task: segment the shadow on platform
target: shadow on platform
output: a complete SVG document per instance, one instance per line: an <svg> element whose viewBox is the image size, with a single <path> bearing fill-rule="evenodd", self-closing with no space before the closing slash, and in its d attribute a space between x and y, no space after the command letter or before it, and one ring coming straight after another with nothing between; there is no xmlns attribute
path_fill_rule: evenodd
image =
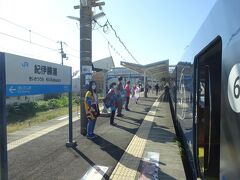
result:
<svg viewBox="0 0 240 180"><path fill-rule="evenodd" d="M169 102L169 94L168 93L164 93L160 96L159 101L160 102Z"/></svg>
<svg viewBox="0 0 240 180"><path fill-rule="evenodd" d="M107 140L100 136L95 137L97 138L92 139L93 142L99 146L102 151L106 152L116 160L119 161L122 155L125 151L114 144L113 144Z"/></svg>
<svg viewBox="0 0 240 180"><path fill-rule="evenodd" d="M150 106L143 103L139 102L136 104L134 105L141 106Z"/></svg>
<svg viewBox="0 0 240 180"><path fill-rule="evenodd" d="M138 119L136 118L131 117L126 115L125 115L121 118L115 117L116 120L121 120L127 122L129 122L127 120L133 121L138 124L141 124L143 120L143 118Z"/></svg>
<svg viewBox="0 0 240 180"><path fill-rule="evenodd" d="M123 122L134 125L140 125L142 122L142 120L132 120L135 118L131 118L132 121L134 121L134 122L130 122L126 120L118 118L115 118L115 120Z"/></svg>
<svg viewBox="0 0 240 180"><path fill-rule="evenodd" d="M132 111L132 110L129 112L137 113L145 115L147 115L148 112L150 111L141 112L139 111ZM152 116L162 118L164 118L164 116L153 115L149 115L149 113L148 116ZM122 117L125 118L125 117L126 116ZM159 110L159 109L158 108L158 110Z"/></svg>
<svg viewBox="0 0 240 180"><path fill-rule="evenodd" d="M87 157L84 153L80 151L77 147L73 147L72 149L79 155L88 163L89 163L90 166L93 167L96 165L92 160ZM97 171L101 174L103 175L104 179L107 179L105 180L109 179L109 175L104 172L99 168L95 168L96 170Z"/></svg>
<svg viewBox="0 0 240 180"><path fill-rule="evenodd" d="M132 129L134 128L128 128L124 126L120 125L116 124L118 125L115 125L115 127L126 131L134 135L138 129L139 127Z"/></svg>
<svg viewBox="0 0 240 180"><path fill-rule="evenodd" d="M158 125L154 122L144 122L147 123L152 123L151 128L147 139L153 141L153 142L157 142L164 143L171 142L175 141L176 137L176 135L168 130L169 128L165 126ZM116 125L115 127L126 131L132 134L136 134L137 131L139 127L134 128L130 128L120 125ZM123 121L125 120L119 119L116 120ZM144 138L145 140L145 137L141 137L140 135L140 138ZM146 125L147 128L148 126L148 124L144 124ZM130 122L124 121L128 123ZM142 124L142 119L141 122ZM140 123L139 126L141 125ZM135 123L134 125L136 125ZM161 135L161 139L160 137Z"/></svg>
<svg viewBox="0 0 240 180"><path fill-rule="evenodd" d="M116 160L119 161L124 153L125 158L130 159L133 161L145 162L140 158L136 157L126 152L117 146L113 144L107 140L100 136L99 136L91 141L93 141L93 142L99 146L100 146L101 149L106 152L110 155ZM81 152L77 149L74 150L80 155L92 166L96 165L87 157ZM161 176L163 176L168 179L174 179L174 178L162 172L160 168L157 168L158 177ZM123 165L131 169L136 170L136 167L132 167L129 163L123 164ZM141 167L142 163L140 163L137 169L137 171L141 174L142 169ZM152 177L151 172L148 173L143 175L148 177ZM161 165L167 166L166 165L166 164L161 162L158 162L159 167ZM105 179L109 179L109 176L105 174ZM125 162L124 160L123 163Z"/></svg>
<svg viewBox="0 0 240 180"><path fill-rule="evenodd" d="M130 112L137 113L145 115L147 115L148 112L140 112L135 110L131 110Z"/></svg>
<svg viewBox="0 0 240 180"><path fill-rule="evenodd" d="M145 101L155 102L156 98L157 97L146 97L148 98L144 98L144 102ZM141 102L141 98L142 98L144 97L140 97L139 101Z"/></svg>
<svg viewBox="0 0 240 180"><path fill-rule="evenodd" d="M114 143L114 144L101 136L97 136L96 138L91 140L94 143L103 151L109 155L118 162L122 158L131 159L131 161L137 161L141 162L137 169L138 173L138 177L146 177L150 179L154 176L151 172L147 172L143 173L142 164L149 163L127 152ZM143 108L142 112L139 110L135 110L128 112L121 118L116 117L114 122L119 123L114 127L121 129L130 133L134 135L137 131L143 122L143 118L135 118L136 113L146 115L150 111L149 105L143 105L149 107ZM147 139L153 142L157 142L164 143L173 142L176 138L175 134L171 132L169 128L165 126L156 124L155 122L151 122L145 121L145 126L148 127L150 126L150 131L148 135ZM160 166L166 166L166 164L162 162L158 162L159 167L155 167L155 173L157 173L159 178L169 179L171 180L176 179L171 176L161 171ZM73 148L77 153L80 156L90 165L93 167L96 165L90 158L90 156L88 157L76 147L77 148ZM126 161L121 161L122 164L130 169L136 170L136 166L131 163L127 163ZM105 179L109 179L109 177L113 170L109 170L104 176ZM148 100L154 102L156 99L156 97ZM164 118L164 116L155 116L153 117ZM140 135L140 138L147 138ZM164 99L164 95L162 100L168 100ZM120 122L124 122L121 125ZM101 174L104 172L100 172ZM152 123L150 124L147 123Z"/></svg>
<svg viewBox="0 0 240 180"><path fill-rule="evenodd" d="M164 143L173 142L175 141L176 137L175 133L171 133L173 132L169 131L169 128L164 126L160 126L158 125L154 122L153 121L151 129L148 136L148 140L150 140L154 142Z"/></svg>

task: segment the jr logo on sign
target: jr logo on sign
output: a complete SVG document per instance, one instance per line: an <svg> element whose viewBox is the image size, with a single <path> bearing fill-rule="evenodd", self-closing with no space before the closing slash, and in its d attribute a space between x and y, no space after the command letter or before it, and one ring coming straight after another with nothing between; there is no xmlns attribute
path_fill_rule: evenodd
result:
<svg viewBox="0 0 240 180"><path fill-rule="evenodd" d="M28 66L28 62L23 62L22 65L23 68L27 68Z"/></svg>

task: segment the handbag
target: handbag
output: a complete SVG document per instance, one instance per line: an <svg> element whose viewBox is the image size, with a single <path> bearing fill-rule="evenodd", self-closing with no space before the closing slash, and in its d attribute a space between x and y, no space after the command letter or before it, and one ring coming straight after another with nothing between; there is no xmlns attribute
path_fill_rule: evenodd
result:
<svg viewBox="0 0 240 180"><path fill-rule="evenodd" d="M110 98L111 97L107 96L103 99L104 106L107 108L111 107L110 106Z"/></svg>
<svg viewBox="0 0 240 180"><path fill-rule="evenodd" d="M92 112L94 117L96 117L100 116L100 112L97 104L93 104L92 106L94 110L94 112Z"/></svg>

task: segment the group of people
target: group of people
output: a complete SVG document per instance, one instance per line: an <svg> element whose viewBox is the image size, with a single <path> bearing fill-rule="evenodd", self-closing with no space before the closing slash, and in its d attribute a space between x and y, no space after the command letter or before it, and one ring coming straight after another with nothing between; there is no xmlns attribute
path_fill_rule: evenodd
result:
<svg viewBox="0 0 240 180"><path fill-rule="evenodd" d="M117 110L117 114L118 118L123 116L122 111L123 106L124 106L126 111L130 111L129 107L128 107L130 99L132 93L132 97L136 104L138 102L140 95L139 96L140 89L135 83L132 89L130 87L130 81L127 81L127 82L124 88L122 81L123 79L124 78L120 77L118 79L118 83L114 82L110 84L109 90L106 96L103 100L104 106L109 109L110 109L111 113L110 118L110 125L117 125L114 121L115 115ZM94 129L97 117L100 115L99 108L98 99L96 91L96 82L92 80L89 84L89 86L85 96L84 104L85 104L86 115L88 120L87 129L87 138L92 139L96 137L94 133Z"/></svg>

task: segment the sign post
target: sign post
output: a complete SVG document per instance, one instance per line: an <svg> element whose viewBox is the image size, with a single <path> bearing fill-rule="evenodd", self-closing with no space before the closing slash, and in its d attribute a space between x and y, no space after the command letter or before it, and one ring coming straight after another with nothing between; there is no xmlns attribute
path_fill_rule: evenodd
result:
<svg viewBox="0 0 240 180"><path fill-rule="evenodd" d="M0 52L0 178L4 180L8 178L8 170L7 147L7 133L6 129L7 125L6 114L6 97L23 96L38 94L58 93L69 92L69 139L65 146L72 147L76 146L76 142L73 141L72 132L72 82L71 67L64 66L57 64L47 62L25 57Z"/></svg>
<svg viewBox="0 0 240 180"><path fill-rule="evenodd" d="M7 125L6 116L6 93L5 89L6 89L5 63L5 59L4 54L0 52L0 179L3 180L7 180L8 178L8 174L7 147L7 134L6 129Z"/></svg>
<svg viewBox="0 0 240 180"><path fill-rule="evenodd" d="M72 124L72 91L70 91L68 96L69 98L69 139L67 143L66 142L66 147L76 147L77 145L78 144L74 141L73 140ZM71 87L72 85L72 80L71 82ZM70 75L72 74L71 72ZM71 77L72 79L72 76Z"/></svg>

